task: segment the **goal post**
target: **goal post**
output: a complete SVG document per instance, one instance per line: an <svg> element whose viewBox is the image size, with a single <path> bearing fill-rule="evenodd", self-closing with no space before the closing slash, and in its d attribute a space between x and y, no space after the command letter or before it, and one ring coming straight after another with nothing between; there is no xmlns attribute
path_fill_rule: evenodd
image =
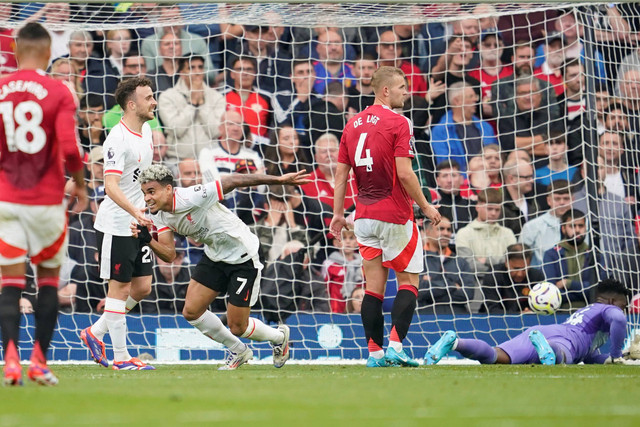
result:
<svg viewBox="0 0 640 427"><path fill-rule="evenodd" d="M51 32L55 51L49 74L68 83L78 98L79 133L85 152L94 210L104 196L100 166L105 154L98 147L120 113L111 92L119 80L134 70L151 78L159 104L154 128L155 161L165 163L187 184L226 173L264 172L278 174L305 168L323 177L306 189L259 188L236 191L224 202L260 236L265 258L260 302L252 314L271 322L286 321L292 328L294 359L357 359L366 357L367 348L358 311L364 281L357 249L337 246L327 231L331 215L332 172L337 160L335 146L348 119L372 102L369 66L394 65L406 71L410 95L402 112L413 121L415 137L415 168L424 190L446 213L451 230L438 230L418 218L427 269L421 276L417 310L405 345L418 358L447 328L497 344L536 324L563 321L572 311L594 301L595 285L603 277L615 277L639 293L640 121L640 8L633 3L571 2L500 3L486 1L424 4L397 0L301 2L283 0L170 2L161 0L153 4L88 1L82 4L57 2L0 4L0 37L11 38L13 31L34 18ZM132 352L167 361L222 359L222 348L202 337L181 317L189 274L202 254L202 247L191 239L178 240L178 263L156 263L153 293L127 316ZM71 219L69 256L61 275L60 301L62 314L52 344L53 360L90 360L78 334L101 314L106 287L99 278L91 210ZM565 303L555 315L543 316L527 313L527 290L537 279L562 284ZM519 241L531 245L535 272L520 281L506 270L506 248ZM572 248L570 235L563 235L560 219L568 209L560 194L571 194L569 205L586 213L587 240ZM239 112L245 124L241 141L219 144L224 110ZM491 188L498 188L502 202L499 234L491 219L478 220ZM202 108L191 97L196 80L183 66L200 57L206 76ZM27 292L20 345L25 353L33 336L32 293ZM0 43L0 74L12 72L10 43ZM398 284L391 273L383 306L387 319ZM270 347L252 344L258 358L269 358ZM640 303L630 314L630 333L637 326ZM220 297L211 308L222 315L226 302ZM211 98L222 104L208 109Z"/></svg>

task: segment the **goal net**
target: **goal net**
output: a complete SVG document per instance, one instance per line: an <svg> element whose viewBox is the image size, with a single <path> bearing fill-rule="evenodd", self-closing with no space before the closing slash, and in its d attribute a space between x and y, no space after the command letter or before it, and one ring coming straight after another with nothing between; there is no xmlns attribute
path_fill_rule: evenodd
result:
<svg viewBox="0 0 640 427"><path fill-rule="evenodd" d="M121 79L141 74L151 78L159 108L153 122L154 160L173 169L179 186L188 186L231 173L281 174L304 169L314 173L314 182L300 189L277 186L235 190L223 202L259 236L265 261L259 302L251 314L270 322L291 324L294 359L360 359L367 351L359 314L364 282L357 245L349 233L340 244L328 233L339 140L347 120L373 103L371 75L379 65L399 66L407 75L408 96L402 113L412 120L415 139L415 170L426 193L446 217L438 227L417 219L427 267L420 277L418 304L406 345L417 358L448 328L496 344L535 324L560 322L578 308L593 302L596 283L604 277L615 277L638 293L638 238L640 97L639 11L636 3L457 3L425 4L401 2L352 3L232 2L220 3L5 3L0 5L0 73L15 70L11 39L13 31L33 19L44 24L53 37L50 75L67 83L78 99L78 131L85 155L92 202L89 211L70 217L68 260L63 269L60 291L61 317L52 345L55 360L89 360L88 352L80 345L79 332L96 320L103 310L106 286L99 278L93 217L104 196L103 141L122 113L112 94ZM178 258L171 264L155 259L153 292L127 316L131 353L168 361L222 359L222 348L195 330L180 316L191 272L204 252L195 240L177 237ZM561 308L552 316L532 315L526 299L531 286L544 280L559 285L563 298ZM23 350L33 336L33 290L24 294ZM388 320L398 284L391 270L383 305ZM211 309L222 316L227 306L225 297L213 302ZM353 184L348 190L346 205L352 212L357 190ZM270 347L252 344L259 358L270 357ZM640 303L629 317L635 326Z"/></svg>

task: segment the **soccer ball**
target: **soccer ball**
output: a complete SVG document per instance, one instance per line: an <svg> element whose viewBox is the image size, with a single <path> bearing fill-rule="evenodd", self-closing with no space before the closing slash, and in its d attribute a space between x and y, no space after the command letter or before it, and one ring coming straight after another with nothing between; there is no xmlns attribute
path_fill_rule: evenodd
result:
<svg viewBox="0 0 640 427"><path fill-rule="evenodd" d="M554 284L547 282L542 282L535 285L530 291L528 297L529 306L534 312L542 314L553 314L560 306L562 302L562 299L560 291Z"/></svg>

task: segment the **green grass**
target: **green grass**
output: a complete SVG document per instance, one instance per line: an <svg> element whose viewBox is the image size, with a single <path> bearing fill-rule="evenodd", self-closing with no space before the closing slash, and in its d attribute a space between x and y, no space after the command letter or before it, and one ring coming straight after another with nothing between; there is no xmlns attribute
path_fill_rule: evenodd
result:
<svg viewBox="0 0 640 427"><path fill-rule="evenodd" d="M0 388L0 426L83 425L122 425L153 426L218 424L223 425L299 425L338 426L342 425L433 426L556 426L640 425L640 368L633 366L440 366L431 367L367 369L363 366L317 366L288 365L279 370L265 365L246 365L236 371L219 373L213 365L159 365L157 371L117 372L91 365L75 366L54 366L60 381L59 386L46 388L30 383L20 388Z"/></svg>

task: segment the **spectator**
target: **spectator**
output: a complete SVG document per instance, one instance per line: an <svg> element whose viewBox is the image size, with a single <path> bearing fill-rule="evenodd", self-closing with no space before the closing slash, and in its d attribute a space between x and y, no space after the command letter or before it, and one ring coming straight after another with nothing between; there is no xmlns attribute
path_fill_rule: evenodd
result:
<svg viewBox="0 0 640 427"><path fill-rule="evenodd" d="M561 217L561 232L562 240L555 246L544 253L544 272L547 280L554 284L560 289L563 296L563 303L562 308L571 310L585 306L593 301L592 293L599 277L604 278L604 259L586 242L587 230L586 214L578 210L569 209Z"/></svg>
<svg viewBox="0 0 640 427"><path fill-rule="evenodd" d="M473 57L473 47L472 43L469 39L459 36L452 36L449 40L447 46L447 50L438 60L431 72L434 82L443 82L447 89L455 83L464 81L470 87L474 88L478 100L481 99L481 95L480 82L465 72L471 68L470 64ZM447 97L449 93L445 92L429 99L431 116L432 123L439 123L446 112L450 102ZM478 114L477 106L475 112L475 114Z"/></svg>
<svg viewBox="0 0 640 427"><path fill-rule="evenodd" d="M313 182L300 186L306 196L318 199L323 203L333 208L334 185L335 174L337 169L338 161L339 142L335 135L327 133L319 137L315 142L315 160L317 167L311 174L310 178ZM348 209L354 205L355 201L355 196L357 192L354 181L350 180L346 190L345 205L345 209Z"/></svg>
<svg viewBox="0 0 640 427"><path fill-rule="evenodd" d="M361 312L362 301L364 297L365 291L364 286L354 288L350 297L347 301L346 312L352 314L357 314Z"/></svg>
<svg viewBox="0 0 640 427"><path fill-rule="evenodd" d="M94 146L88 154L88 161L87 166L89 177L87 185L89 193L93 193L95 199L97 193L101 190L103 194L105 188L99 189L104 186L104 161L103 146Z"/></svg>
<svg viewBox="0 0 640 427"><path fill-rule="evenodd" d="M634 212L640 197L640 178L637 167L623 164L623 154L626 149L623 132L607 131L599 137L598 153L603 162L604 174L604 179L603 184L608 192L615 195L634 207Z"/></svg>
<svg viewBox="0 0 640 427"><path fill-rule="evenodd" d="M316 47L319 60L314 63L316 78L314 89L316 93L324 94L329 83L334 82L338 82L345 87L349 87L357 82L353 73L352 66L345 61L344 52L344 41L341 35L337 31L329 30L319 35Z"/></svg>
<svg viewBox="0 0 640 427"><path fill-rule="evenodd" d="M620 197L608 190L604 183L606 176L606 167L604 159L598 156L596 187L597 193L594 197L597 202L594 216L599 222L600 229L597 236L600 240L598 246L604 255L606 267L615 278L624 282L630 288L637 289L640 278L637 273L640 269L640 261L638 257L638 238L634 230L634 219L631 206ZM585 212L593 212L595 209L587 209L588 198L586 194L587 188L584 180L586 176L586 165L581 169L583 181L578 184L578 189L574 194L573 208Z"/></svg>
<svg viewBox="0 0 640 427"><path fill-rule="evenodd" d="M425 252L426 274L421 274L418 301L418 313L423 314L469 314L468 302L478 284L466 260L458 258L450 246L453 232L451 221L443 213L441 222L435 226L430 222L425 224L426 243Z"/></svg>
<svg viewBox="0 0 640 427"><path fill-rule="evenodd" d="M204 81L204 61L201 56L183 57L179 63L181 75L175 86L160 95L158 106L160 117L168 132L169 156L180 159L199 155L200 151L219 135L219 128L225 109L225 99L220 93L206 85Z"/></svg>
<svg viewBox="0 0 640 427"><path fill-rule="evenodd" d="M490 314L518 314L531 312L528 303L528 295L531 287L545 280L543 273L539 270L531 266L531 251L526 244L518 243L508 246L506 253L506 262L494 265L491 271L484 276L482 287L485 303L481 311Z"/></svg>
<svg viewBox="0 0 640 427"><path fill-rule="evenodd" d="M493 188L489 188L479 193L476 207L477 213L477 218L465 227L459 230L456 236L456 246L459 256L466 260L476 274L480 277L489 270L490 266L503 261L508 246L516 243L516 237L510 229L499 225L501 213L502 197L500 190Z"/></svg>
<svg viewBox="0 0 640 427"><path fill-rule="evenodd" d="M222 116L218 130L219 134L219 139L213 146L202 149L198 158L198 162L200 166L203 176L204 182L210 182L218 176L233 173L236 167L236 163L241 160L252 160L259 170L263 170L263 161L259 154L255 151L245 148L244 143L248 136L244 134L242 116L236 111L227 111Z"/></svg>
<svg viewBox="0 0 640 427"><path fill-rule="evenodd" d="M479 20L470 14L466 14L460 19L452 22L452 26L453 34L462 36L468 39L472 43L473 48L477 48L479 40L481 33L480 24Z"/></svg>
<svg viewBox="0 0 640 427"><path fill-rule="evenodd" d="M436 179L437 204L440 206L439 211L443 217L451 218L450 221L454 234L462 228L467 226L476 216L475 203L467 198L462 197L460 193L462 183L464 178L460 172L460 168L456 161L448 160L439 164L436 169Z"/></svg>
<svg viewBox="0 0 640 427"><path fill-rule="evenodd" d="M78 126L80 143L85 152L89 152L93 146L102 145L106 138L106 133L103 127L104 106L102 97L95 94L86 94L80 101L78 112Z"/></svg>
<svg viewBox="0 0 640 427"><path fill-rule="evenodd" d="M296 172L305 168L309 163L303 150L301 149L298 135L294 128L290 126L283 126L272 131L271 143L266 147L264 161L267 174L274 175L282 175L292 172Z"/></svg>
<svg viewBox="0 0 640 427"><path fill-rule="evenodd" d="M322 268L324 278L327 284L327 290L331 312L336 313L346 313L347 300L352 294L353 290L357 287L362 287L364 283L362 265L362 258L357 251L358 245L355 235L352 231L343 230L342 235L342 240L333 239L333 246L337 249L332 252L324 262Z"/></svg>
<svg viewBox="0 0 640 427"><path fill-rule="evenodd" d="M112 108L116 103L113 95L124 72L123 65L124 58L131 48L131 32L127 29L121 29L119 30L110 30L106 32L106 57L94 60L89 62L87 68L85 82L86 92L90 94L96 94L104 97L104 103L107 109Z"/></svg>
<svg viewBox="0 0 640 427"><path fill-rule="evenodd" d="M623 74L618 76L618 88L615 94L619 94L619 98L626 108L626 112L629 119L631 131L635 134L640 134L640 67L638 68L632 68Z"/></svg>
<svg viewBox="0 0 640 427"><path fill-rule="evenodd" d="M482 91L483 114L488 117L492 116L491 105L484 102L491 100L491 89L493 84L499 79L503 79L513 74L514 70L512 65L504 65L501 59L504 48L504 43L502 35L497 29L497 26L482 32L479 45L480 63L479 67L470 70L468 74L480 82Z"/></svg>
<svg viewBox="0 0 640 427"><path fill-rule="evenodd" d="M40 22L44 17L43 24L51 36L51 61L55 59L69 54L69 41L73 31L64 26L69 24L70 18L70 3L47 3L30 16L25 19L26 22Z"/></svg>
<svg viewBox="0 0 640 427"><path fill-rule="evenodd" d="M516 106L513 102L516 91L516 81L525 76L532 78L534 67L534 51L529 42L517 44L513 46L513 54L510 61L513 65L514 73L508 76L500 78L492 85L490 103L492 110L492 117L512 117L516 112ZM532 79L536 79L540 92L541 97L540 106L545 108L549 108L551 117L558 117L560 112L556 99L556 95L553 87L546 81L534 75Z"/></svg>
<svg viewBox="0 0 640 427"><path fill-rule="evenodd" d="M281 125L288 124L294 126L299 135L302 140L302 144L306 147L310 145L308 129L306 125L309 120L309 114L318 104L323 102L322 97L314 91L313 87L315 82L315 70L312 63L306 60L293 61L291 80L294 88L293 92L289 91L277 92L273 98L274 117L277 125Z"/></svg>
<svg viewBox="0 0 640 427"><path fill-rule="evenodd" d="M552 182L556 180L565 180L571 182L578 168L568 164L567 145L565 139L565 134L561 132L556 131L551 133L548 142L549 164L535 169L535 181L537 185L546 187Z"/></svg>
<svg viewBox="0 0 640 427"><path fill-rule="evenodd" d="M512 230L516 236L520 234L522 228L525 223L535 218L542 209L536 198L540 196L544 192L534 191L534 172L533 168L530 164L520 160L507 161L504 166L503 177L504 175L504 188L503 221L504 225Z"/></svg>
<svg viewBox="0 0 640 427"><path fill-rule="evenodd" d="M226 94L227 109L234 109L240 112L243 118L243 122L249 125L254 143L259 144L268 143L267 133L271 122L271 106L269 101L270 95L266 92L260 90L255 87L257 64L254 58L241 56L232 60L230 75L234 86Z"/></svg>
<svg viewBox="0 0 640 427"><path fill-rule="evenodd" d="M532 261L533 265L540 265L547 250L555 246L561 239L560 229L562 216L571 208L573 200L569 182L565 180L554 180L547 188L547 202L549 206L549 211L530 221L523 225L520 241L528 245L532 250Z"/></svg>
<svg viewBox="0 0 640 427"><path fill-rule="evenodd" d="M168 65L166 51L163 54L163 40L166 45L169 41L174 45L170 48L174 51L174 55L177 59L183 55L201 56L204 61L204 73L209 80L213 81L217 73L212 64L209 54L209 51L206 40L200 36L184 30L183 19L180 13L180 8L176 5L168 5L159 7L159 20L172 24L169 26L156 26L155 32L144 39L141 44L140 52L146 61L147 69L152 70L159 70L163 67L167 76L173 76L176 70L170 70L165 67ZM166 88L160 88L158 84L157 90L162 91ZM174 37L164 38L168 35L172 35Z"/></svg>
<svg viewBox="0 0 640 427"><path fill-rule="evenodd" d="M467 82L457 82L448 87L448 99L452 107L438 124L433 127L431 142L437 165L446 160L455 160L460 166L460 171L464 174L467 168L467 161L468 157L477 155L482 153L482 146L490 144L497 144L497 140L491 126L474 115L477 108L478 97L475 91Z"/></svg>
<svg viewBox="0 0 640 427"><path fill-rule="evenodd" d="M254 226L254 232L260 239L262 255L265 260L270 263L280 256L286 244L292 240L305 241L306 237L306 232L304 227L304 223L296 219L292 205L295 203L292 199L301 197L295 193L293 188L287 187L280 185L270 186L268 194L268 208L267 215L260 219Z"/></svg>
<svg viewBox="0 0 640 427"><path fill-rule="evenodd" d="M377 49L379 66L388 66L400 68L405 73L407 80L407 90L410 95L426 96L427 90L427 83L419 67L402 55L400 39L394 31L386 31L380 34ZM412 56L408 56L410 59Z"/></svg>
<svg viewBox="0 0 640 427"><path fill-rule="evenodd" d="M589 133L585 134L583 130L591 120L586 117L586 100L583 94L585 86L585 69L578 59L574 58L564 63L562 70L562 74L564 81L565 92L558 99L565 118L566 138L568 149L568 160L570 165L579 165L583 161L582 148L585 143L589 143Z"/></svg>
<svg viewBox="0 0 640 427"><path fill-rule="evenodd" d="M503 116L498 118L498 133L502 152L508 152L517 148L526 150L532 155L535 161L544 162L548 154L547 135L553 130L562 130L562 116L551 116L551 110L542 106L542 88L538 80L529 76L522 76L515 83L515 97L511 102L515 104L515 116Z"/></svg>
<svg viewBox="0 0 640 427"><path fill-rule="evenodd" d="M74 98L76 105L80 104L77 91L79 87L78 81L80 75L76 74L70 59L66 57L55 59L51 65L49 71L51 77L62 82L68 87Z"/></svg>
<svg viewBox="0 0 640 427"><path fill-rule="evenodd" d="M198 161L204 182L210 182L219 176L229 174L235 171L237 162L241 160L252 160L253 162L260 171L264 170L262 159L258 153L245 147L244 144L248 137L243 127L242 116L236 111L227 111L222 116L218 131L220 135L217 142L208 147L202 149L198 157Z"/></svg>
<svg viewBox="0 0 640 427"><path fill-rule="evenodd" d="M503 183L502 170L502 159L499 145L495 144L488 144L483 147L483 156L485 163L487 176L492 187L501 187Z"/></svg>
<svg viewBox="0 0 640 427"><path fill-rule="evenodd" d="M178 181L178 187L186 188L195 185L202 184L202 178L197 160L193 158L185 158L178 162L178 173L176 177Z"/></svg>
<svg viewBox="0 0 640 427"><path fill-rule="evenodd" d="M90 33L83 30L78 30L71 33L69 41L69 53L68 57L71 62L73 71L77 75L76 84L77 84L76 91L79 94L87 92L86 79L89 66L97 60L96 58L92 57L94 43Z"/></svg>
<svg viewBox="0 0 640 427"><path fill-rule="evenodd" d="M543 47L545 60L542 65L534 70L534 75L549 82L553 86L557 96L562 95L565 90L562 75L562 66L566 57L565 52L565 43L562 34L558 32L550 32L547 36L545 41L542 45Z"/></svg>
<svg viewBox="0 0 640 427"><path fill-rule="evenodd" d="M571 60L575 59L582 63L585 61L585 49L583 44L580 40L580 33L583 32L581 25L576 23L576 17L573 9L565 12L561 12L557 18L553 21L554 27L550 34L556 33L561 36L564 47L563 55L566 60ZM603 45L599 44L594 53L595 57L594 66L595 76L598 82L604 82L607 76L604 58L598 49ZM545 45L543 43L538 46L536 53L537 58L536 63L536 67L541 66L545 59Z"/></svg>
<svg viewBox="0 0 640 427"><path fill-rule="evenodd" d="M470 158L467 173L467 179L462 183L460 195L464 198L473 201L477 201L479 193L492 186L487 172L488 168L487 164L482 156L475 156Z"/></svg>
<svg viewBox="0 0 640 427"><path fill-rule="evenodd" d="M287 49L279 48L278 44L282 34L281 27L272 26L244 25L244 37L241 44L235 50L235 55L253 57L256 61L258 66L257 71L257 80L256 85L258 89L264 92L273 93L284 91L289 91L291 88L291 82L289 78L291 71L291 56ZM230 62L232 58L226 58Z"/></svg>
<svg viewBox="0 0 640 427"><path fill-rule="evenodd" d="M353 69L354 75L356 79L356 83L346 88L348 100L348 114L357 114L374 103L375 97L371 84L372 76L378 66L375 57L369 54L363 54L355 60Z"/></svg>
<svg viewBox="0 0 640 427"><path fill-rule="evenodd" d="M339 139L341 139L343 130L348 120L346 112L347 108L347 99L345 94L345 90L341 83L336 81L327 84L326 91L322 101L314 105L312 110L309 115L308 128L310 131L311 142L317 140L322 134L327 133L333 134Z"/></svg>
<svg viewBox="0 0 640 427"><path fill-rule="evenodd" d="M166 33L160 37L158 44L158 54L155 61L150 64L157 66L151 69L149 74L156 91L156 97L159 98L159 95L176 84L180 76L180 59L183 54L182 48L178 36L172 33ZM159 58L161 62L158 65L156 62ZM149 69L149 64L146 68Z"/></svg>

